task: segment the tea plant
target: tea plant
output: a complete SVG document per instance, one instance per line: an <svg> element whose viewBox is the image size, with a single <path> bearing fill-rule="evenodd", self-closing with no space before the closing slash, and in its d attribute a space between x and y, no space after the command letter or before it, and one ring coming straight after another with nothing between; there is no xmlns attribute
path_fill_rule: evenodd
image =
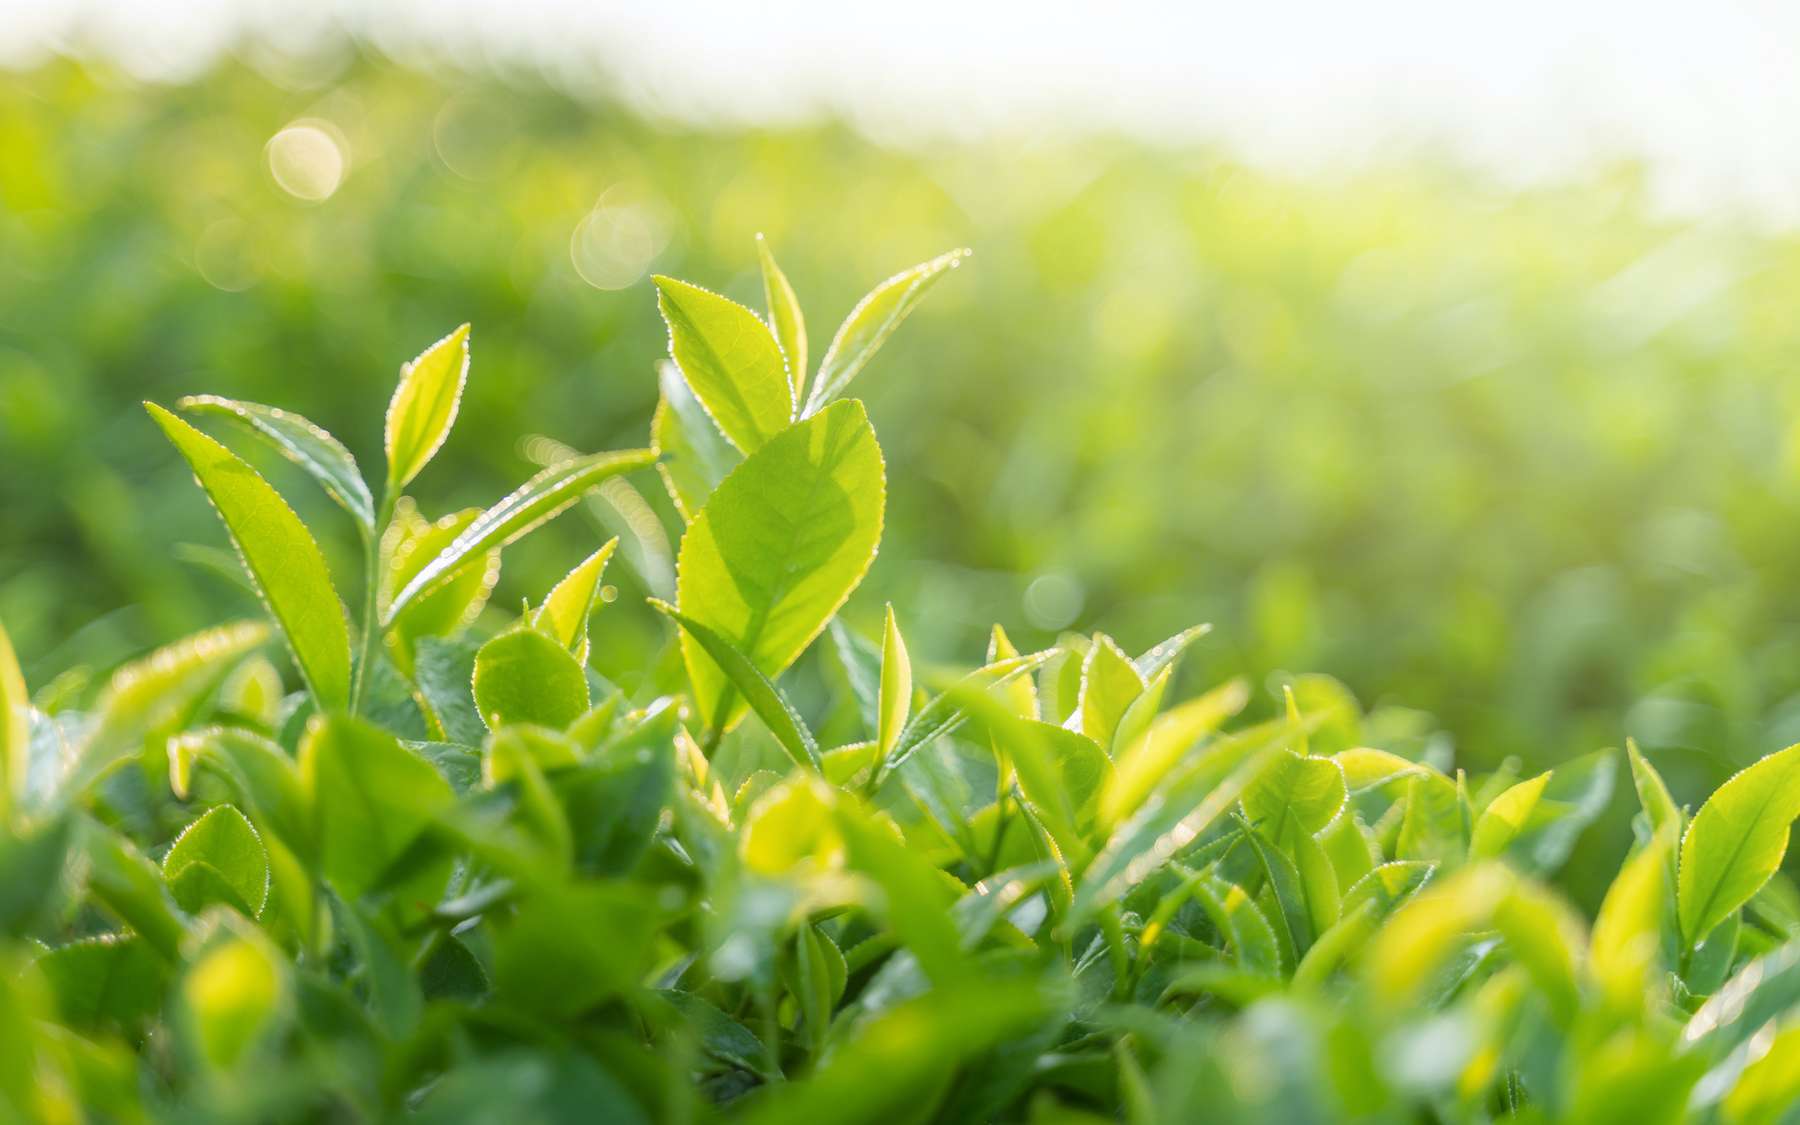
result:
<svg viewBox="0 0 1800 1125"><path fill-rule="evenodd" d="M0 1107L16 1120L1196 1121L1777 1121L1792 1116L1800 1088L1800 896L1779 870L1800 804L1800 746L1769 756L1728 781L1690 816L1634 746L1623 757L1640 806L1635 843L1591 922L1554 889L1557 872L1613 796L1621 755L1605 750L1532 777L1460 772L1406 714L1362 709L1329 677L1295 679L1278 718L1238 724L1252 693L1240 679L1183 697L1176 668L1203 625L1134 656L1102 633L1021 654L997 624L980 665L947 673L910 656L900 608L868 639L838 619L880 545L888 479L869 413L845 392L924 294L963 260L954 252L888 279L855 308L812 366L805 317L775 259L761 246L768 319L699 286L656 280L670 345L648 449L569 456L487 508L428 519L406 493L455 424L471 353L465 325L404 366L385 419L385 474L373 489L346 447L305 417L211 396L148 409L212 502L268 615L191 636L118 671L89 712L37 710L0 632ZM469 635L497 581L502 551L610 477L656 468L683 520L668 658L615 685L590 669L609 541L489 636ZM236 448L256 443L293 460L345 511L366 548L354 620L313 534ZM814 674L803 697L783 675L805 658ZM287 692L275 641L299 684Z"/></svg>

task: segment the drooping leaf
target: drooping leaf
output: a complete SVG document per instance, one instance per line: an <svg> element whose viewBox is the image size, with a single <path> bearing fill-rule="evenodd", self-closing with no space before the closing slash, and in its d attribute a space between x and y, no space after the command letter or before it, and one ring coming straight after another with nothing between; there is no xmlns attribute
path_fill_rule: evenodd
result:
<svg viewBox="0 0 1800 1125"><path fill-rule="evenodd" d="M718 294L672 278L656 276L659 308L669 330L670 353L699 403L731 444L746 454L753 453L794 421L796 400L781 348L768 326L750 310Z"/></svg>
<svg viewBox="0 0 1800 1125"><path fill-rule="evenodd" d="M177 406L187 412L228 418L242 426L310 474L336 503L351 515L366 534L374 534L376 518L374 500L352 454L331 434L299 414L259 404L210 395L189 396L178 401Z"/></svg>
<svg viewBox="0 0 1800 1125"><path fill-rule="evenodd" d="M1722 783L1695 815L1682 842L1677 892L1682 938L1691 945L1710 932L1718 923L1750 899L1780 865L1787 847L1791 822L1800 814L1800 745L1769 755Z"/></svg>
<svg viewBox="0 0 1800 1125"><path fill-rule="evenodd" d="M441 447L455 421L468 372L470 325L464 324L404 365L387 411L384 434L388 468L388 494L393 496L406 487Z"/></svg>
<svg viewBox="0 0 1800 1125"><path fill-rule="evenodd" d="M187 911L197 914L212 902L222 901L254 918L260 915L270 895L270 873L267 855L260 838L246 817L231 805L217 805L192 823L179 835L163 860L162 869L175 900Z"/></svg>
<svg viewBox="0 0 1800 1125"><path fill-rule="evenodd" d="M840 325L825 354L802 413L807 416L817 413L841 393L938 279L961 264L970 254L967 249L954 250L890 277L865 296Z"/></svg>
<svg viewBox="0 0 1800 1125"><path fill-rule="evenodd" d="M534 628L513 628L482 645L475 657L472 688L478 714L492 730L509 723L528 723L555 730L566 728L589 709L589 685L582 665L558 641Z"/></svg>
<svg viewBox="0 0 1800 1125"><path fill-rule="evenodd" d="M819 633L862 578L874 556L881 533L885 500L885 476L880 451L861 403L848 400L782 432L739 465L715 491L682 539L678 560L677 606L684 615L715 631L744 653L762 674L773 678L785 669ZM715 728L728 723L731 691L724 673L691 632L683 636L683 653L701 717Z"/></svg>
<svg viewBox="0 0 1800 1125"><path fill-rule="evenodd" d="M350 648L347 622L317 543L285 501L252 468L225 447L161 407L146 402L146 408L188 462L218 512L256 588L277 623L314 698L322 709L342 708L348 701L350 682Z"/></svg>
<svg viewBox="0 0 1800 1125"><path fill-rule="evenodd" d="M770 322L785 361L795 403L802 401L808 374L807 337L804 319L798 299L789 281L777 263L765 238L759 233L756 238L764 286L765 302Z"/></svg>
<svg viewBox="0 0 1800 1125"><path fill-rule="evenodd" d="M418 572L394 597L384 616L384 625L391 624L408 605L453 580L461 571L547 522L576 502L582 494L613 476L648 466L656 457L650 449L578 456L539 472L515 491L486 510Z"/></svg>

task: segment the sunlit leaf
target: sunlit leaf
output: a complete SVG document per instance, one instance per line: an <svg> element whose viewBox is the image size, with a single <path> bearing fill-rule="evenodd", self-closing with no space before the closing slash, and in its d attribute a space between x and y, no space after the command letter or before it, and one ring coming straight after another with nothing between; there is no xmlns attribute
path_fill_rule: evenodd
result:
<svg viewBox="0 0 1800 1125"><path fill-rule="evenodd" d="M682 281L660 276L653 278L658 289L658 306L668 327L670 354L699 403L731 444L746 454L754 453L794 420L796 399L780 346L767 325L748 309L720 295Z"/></svg>
<svg viewBox="0 0 1800 1125"><path fill-rule="evenodd" d="M969 256L969 250L959 248L893 276L871 291L850 313L835 334L821 362L803 414L812 416L837 397L866 364L932 285Z"/></svg>
<svg viewBox="0 0 1800 1125"><path fill-rule="evenodd" d="M1767 756L1721 784L1695 815L1682 842L1677 892L1682 938L1692 945L1750 898L1779 867L1787 848L1790 824L1800 813L1800 745Z"/></svg>
<svg viewBox="0 0 1800 1125"><path fill-rule="evenodd" d="M765 303L770 323L781 349L796 404L802 401L808 376L807 334L804 319L798 299L788 279L778 265L766 239L759 233L756 239L764 285Z"/></svg>
<svg viewBox="0 0 1800 1125"><path fill-rule="evenodd" d="M519 627L510 630L485 643L476 654L471 687L479 716L492 729L510 723L529 723L559 731L586 713L590 703L587 678L582 666L559 641L535 629Z"/></svg>
<svg viewBox="0 0 1800 1125"><path fill-rule="evenodd" d="M388 491L391 496L406 487L442 446L457 416L469 367L469 325L464 324L404 365L387 411L383 435L388 467Z"/></svg>
<svg viewBox="0 0 1800 1125"><path fill-rule="evenodd" d="M277 408L210 395L184 397L176 405L185 412L229 418L247 429L311 475L339 505L355 519L366 534L374 534L376 514L373 498L352 454L335 437L303 416Z"/></svg>

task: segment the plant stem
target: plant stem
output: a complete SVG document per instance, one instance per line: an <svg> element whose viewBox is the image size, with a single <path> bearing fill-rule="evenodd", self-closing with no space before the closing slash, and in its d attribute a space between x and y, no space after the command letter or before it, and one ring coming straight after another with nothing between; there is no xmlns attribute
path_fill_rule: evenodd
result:
<svg viewBox="0 0 1800 1125"><path fill-rule="evenodd" d="M379 619L380 561L380 544L383 532L393 515L394 505L390 490L384 490L384 497L373 529L363 529L365 552L365 594L362 624L361 652L354 671L349 709L352 716L360 713L369 677L369 669L376 655L382 630Z"/></svg>

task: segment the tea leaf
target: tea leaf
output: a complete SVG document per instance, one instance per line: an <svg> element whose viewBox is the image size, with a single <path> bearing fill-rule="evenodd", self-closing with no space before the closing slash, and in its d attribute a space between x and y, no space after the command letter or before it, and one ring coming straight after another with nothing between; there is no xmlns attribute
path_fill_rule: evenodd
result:
<svg viewBox="0 0 1800 1125"><path fill-rule="evenodd" d="M189 396L178 401L177 406L186 412L220 416L238 423L312 476L335 502L351 515L366 535L375 533L375 502L352 454L331 434L301 415L264 405L210 395Z"/></svg>
<svg viewBox="0 0 1800 1125"><path fill-rule="evenodd" d="M1800 813L1800 745L1767 756L1738 773L1721 785L1695 814L1681 845L1677 895L1682 938L1690 947L1754 895L1780 865L1787 848L1790 824Z"/></svg>
<svg viewBox="0 0 1800 1125"><path fill-rule="evenodd" d="M199 913L210 901L225 901L253 918L260 915L269 897L270 875L267 856L259 836L244 815L230 805L219 805L208 811L182 831L163 860L162 871L178 904L191 913Z"/></svg>
<svg viewBox="0 0 1800 1125"><path fill-rule="evenodd" d="M1635 741L1628 738L1626 748L1633 779L1642 809L1654 833L1669 825L1674 825L1679 832L1683 819L1681 809L1676 805L1659 773L1640 751Z"/></svg>
<svg viewBox="0 0 1800 1125"><path fill-rule="evenodd" d="M689 387L680 370L672 361L663 361L657 366L661 395L651 422L652 445L658 457L657 467L667 491L684 521L691 521L726 475L742 461L742 454L724 439Z"/></svg>
<svg viewBox="0 0 1800 1125"><path fill-rule="evenodd" d="M582 665L554 638L532 628L518 627L493 638L477 651L471 684L478 714L491 730L510 723L528 723L559 731L579 718L589 707L588 681Z"/></svg>
<svg viewBox="0 0 1800 1125"><path fill-rule="evenodd" d="M1491 858L1500 856L1521 833L1536 807L1551 777L1550 771L1512 786L1495 798L1482 812L1474 827L1470 848L1470 858Z"/></svg>
<svg viewBox="0 0 1800 1125"><path fill-rule="evenodd" d="M436 814L454 802L449 783L423 759L402 747L391 735L363 721L341 715L316 719L308 728L299 749L299 774L317 826L322 872L347 899L354 899L375 886L388 867L414 842Z"/></svg>
<svg viewBox="0 0 1800 1125"><path fill-rule="evenodd" d="M545 631L576 655L578 662L586 665L588 624L598 602L602 576L608 562L619 541L615 536L565 576L550 592L531 618L533 627Z"/></svg>
<svg viewBox="0 0 1800 1125"><path fill-rule="evenodd" d="M699 403L729 442L744 454L752 454L794 421L796 399L781 349L767 325L750 310L718 294L671 278L656 276L659 308L669 329L669 352Z"/></svg>
<svg viewBox="0 0 1800 1125"><path fill-rule="evenodd" d="M760 261L768 316L786 364L795 402L802 401L808 374L807 338L804 318L795 292L778 265L764 237L759 233L756 239Z"/></svg>
<svg viewBox="0 0 1800 1125"><path fill-rule="evenodd" d="M890 277L865 296L840 325L825 354L801 416L813 416L840 394L938 279L961 264L971 253L966 249L957 249Z"/></svg>
<svg viewBox="0 0 1800 1125"><path fill-rule="evenodd" d="M469 366L469 325L463 324L403 366L386 414L384 437L388 468L388 495L393 496L406 487L442 446L457 416Z"/></svg>
<svg viewBox="0 0 1800 1125"><path fill-rule="evenodd" d="M13 804L25 793L30 757L30 701L18 660L4 626L0 624L0 827L5 824Z"/></svg>
<svg viewBox="0 0 1800 1125"><path fill-rule="evenodd" d="M146 408L189 463L220 516L258 592L278 624L303 677L321 709L341 708L348 702L350 681L350 648L347 622L319 548L300 520L259 474L225 447L157 405L145 403Z"/></svg>
<svg viewBox="0 0 1800 1125"><path fill-rule="evenodd" d="M715 491L682 539L678 560L677 607L687 617L711 629L742 651L764 676L779 676L819 633L862 578L874 556L882 530L886 479L879 449L861 403L848 400L779 434L738 466ZM723 672L691 632L684 635L682 648L699 713L710 727L719 728L729 723L731 690Z"/></svg>
<svg viewBox="0 0 1800 1125"><path fill-rule="evenodd" d="M910 709L912 690L912 672L910 660L891 605L887 607L881 656L881 667L878 709L877 752L884 757L895 747L901 734Z"/></svg>
<svg viewBox="0 0 1800 1125"><path fill-rule="evenodd" d="M714 665L722 670L728 681L763 721L782 747L797 764L815 770L823 768L816 742L804 721L775 684L736 646L716 631L696 621L665 603L652 599L652 606L678 623L685 638L691 638L702 648Z"/></svg>
<svg viewBox="0 0 1800 1125"><path fill-rule="evenodd" d="M623 452L603 453L572 458L539 472L518 489L482 513L433 558L395 596L382 621L388 626L412 602L437 590L490 552L509 545L564 511L584 493L610 477L650 465L656 457L649 449Z"/></svg>

